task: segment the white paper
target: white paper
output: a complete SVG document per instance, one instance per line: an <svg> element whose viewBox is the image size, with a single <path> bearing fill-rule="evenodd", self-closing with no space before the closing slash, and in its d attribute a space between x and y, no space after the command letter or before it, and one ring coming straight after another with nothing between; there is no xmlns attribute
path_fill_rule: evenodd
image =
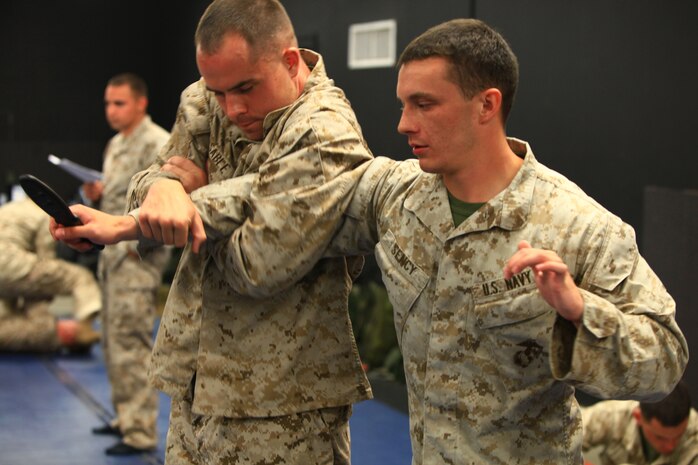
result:
<svg viewBox="0 0 698 465"><path fill-rule="evenodd" d="M65 158L61 158L49 153L48 157L48 161L57 166L78 179L86 183L97 181L102 179L102 174L101 172L84 166Z"/></svg>

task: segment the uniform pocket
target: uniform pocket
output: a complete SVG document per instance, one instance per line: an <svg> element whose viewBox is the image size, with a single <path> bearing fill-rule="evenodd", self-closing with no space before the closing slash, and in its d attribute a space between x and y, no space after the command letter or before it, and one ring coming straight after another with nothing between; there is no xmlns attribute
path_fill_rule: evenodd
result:
<svg viewBox="0 0 698 465"><path fill-rule="evenodd" d="M555 310L547 304L538 291L529 269L508 280L502 279L479 284L471 288L474 301L474 309L475 325L492 362L492 368L501 373L501 380L509 391L524 389L529 385L549 378L549 342L556 314Z"/></svg>

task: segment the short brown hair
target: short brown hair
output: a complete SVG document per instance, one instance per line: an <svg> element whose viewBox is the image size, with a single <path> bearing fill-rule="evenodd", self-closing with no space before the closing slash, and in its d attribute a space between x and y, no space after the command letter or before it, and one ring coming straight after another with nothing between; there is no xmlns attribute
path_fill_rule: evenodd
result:
<svg viewBox="0 0 698 465"><path fill-rule="evenodd" d="M687 385L684 381L680 381L669 395L660 401L656 402L640 402L640 410L645 420L649 421L655 417L663 426L670 427L678 426L689 416L691 408L691 400L689 390Z"/></svg>
<svg viewBox="0 0 698 465"><path fill-rule="evenodd" d="M464 96L471 98L479 92L492 87L499 89L502 94L502 112L503 122L506 122L512 107L518 84L519 71L517 58L504 38L496 31L482 21L474 19L454 19L432 27L409 43L399 58L397 65L399 67L410 61L426 59L432 57L444 57L451 63L453 80L460 86Z"/></svg>
<svg viewBox="0 0 698 465"><path fill-rule="evenodd" d="M139 76L133 73L127 73L129 72L116 75L114 77L110 78L107 84L109 86L117 86L128 85L135 97L148 97L148 90L145 81Z"/></svg>
<svg viewBox="0 0 698 465"><path fill-rule="evenodd" d="M242 36L257 56L264 54L277 46L297 46L297 42L291 21L281 3L276 0L215 0L208 7L199 21L195 35L195 45L202 51L208 54L215 53L220 45L225 35L229 33L236 33Z"/></svg>

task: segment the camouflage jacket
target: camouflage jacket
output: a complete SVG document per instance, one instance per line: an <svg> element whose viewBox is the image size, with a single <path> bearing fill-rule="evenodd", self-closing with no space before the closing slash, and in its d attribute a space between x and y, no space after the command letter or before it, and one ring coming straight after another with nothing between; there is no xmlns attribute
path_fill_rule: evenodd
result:
<svg viewBox="0 0 698 465"><path fill-rule="evenodd" d="M691 409L687 428L673 452L669 455L659 457L652 462L648 462L644 456L639 427L632 414L633 410L640 405L635 401L603 401L584 409L582 413L584 427L583 444L584 451L599 448L598 455L600 461L594 465L698 465L698 414L695 410Z"/></svg>
<svg viewBox="0 0 698 465"><path fill-rule="evenodd" d="M123 214L126 210L128 186L132 176L151 165L159 152L169 138L169 133L151 120L150 116L146 115L139 125L129 135L117 134L111 138L104 151L103 174L103 190L100 202L100 210L110 214ZM161 247L144 259L139 270L143 272L133 278L134 287L151 288L156 287L160 284L162 272L169 258L169 249ZM137 249L137 241L128 241L106 247L100 255L100 269L116 269L123 260Z"/></svg>
<svg viewBox="0 0 698 465"><path fill-rule="evenodd" d="M525 162L509 186L454 229L446 190L439 176L422 172L416 161L398 162L383 158L375 159L359 184L345 223L330 252L338 255L374 249L394 311L395 327L403 355L408 392L414 464L531 464L544 465L581 464L582 424L574 393L575 386L599 397L652 398L667 394L682 375L688 356L687 344L674 319L675 303L638 251L633 229L599 205L569 180L536 162L528 144L510 138L511 147ZM502 270L522 239L534 247L555 250L567 265L585 300L583 320L579 330L562 318L540 297L529 268L505 281Z"/></svg>
<svg viewBox="0 0 698 465"><path fill-rule="evenodd" d="M203 168L207 166L210 185L194 192L191 197L213 199L201 209L204 219L215 226L223 217L215 211L228 205L226 183L233 181L245 186L249 198L243 207L235 202L236 221L225 221L232 234L217 235L211 228L205 249L197 255L185 247L169 296L156 340L151 367L151 381L171 396L182 397L194 379L193 412L231 417L272 416L324 407L343 405L370 398L371 392L359 360L348 315L348 299L354 261L343 258L320 259L323 249L332 237L342 213L337 200L347 202L360 174L355 168L371 158L352 110L342 91L327 77L320 56L305 50L302 56L312 70L301 96L291 105L268 114L265 120L263 141L248 141L231 125L202 81L193 84L183 92L172 137L155 165L134 178L129 195L131 209L143 200L151 183L169 175L158 170L170 155L185 155Z"/></svg>
<svg viewBox="0 0 698 465"><path fill-rule="evenodd" d="M11 286L13 282L24 278L39 263L43 260L56 258L55 243L49 231L49 216L32 201L28 198L10 202L0 207L0 246L3 251L0 255L0 287Z"/></svg>

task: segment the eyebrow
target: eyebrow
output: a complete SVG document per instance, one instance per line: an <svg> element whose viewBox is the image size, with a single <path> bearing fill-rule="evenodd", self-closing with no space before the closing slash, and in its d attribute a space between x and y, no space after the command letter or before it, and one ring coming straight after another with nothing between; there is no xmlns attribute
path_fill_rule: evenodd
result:
<svg viewBox="0 0 698 465"><path fill-rule="evenodd" d="M227 89L223 90L218 90L210 88L207 84L206 89L211 92L216 93L233 92L238 90L248 85L253 84L257 82L255 79L250 79L241 82Z"/></svg>
<svg viewBox="0 0 698 465"><path fill-rule="evenodd" d="M426 92L416 92L407 96L406 101L410 101L413 102L422 99L426 99L435 100L435 97L433 95ZM399 103L402 103L406 100L402 100L400 97L396 97Z"/></svg>
<svg viewBox="0 0 698 465"><path fill-rule="evenodd" d="M408 96L408 100L416 100L425 98L428 99L434 99L434 95L424 92L418 92L411 94Z"/></svg>

